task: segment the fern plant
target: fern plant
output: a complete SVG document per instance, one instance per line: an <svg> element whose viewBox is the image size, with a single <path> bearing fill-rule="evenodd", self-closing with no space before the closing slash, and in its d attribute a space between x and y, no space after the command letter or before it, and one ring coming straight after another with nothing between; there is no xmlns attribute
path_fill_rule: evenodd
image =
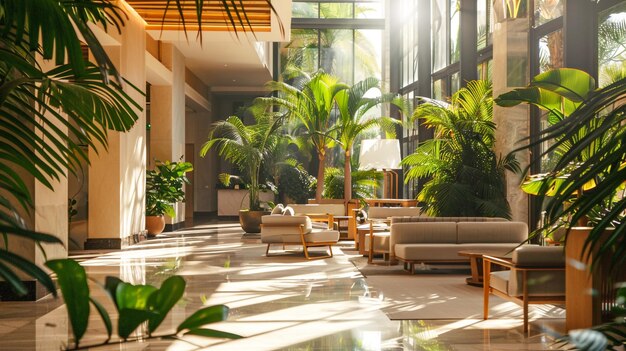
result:
<svg viewBox="0 0 626 351"><path fill-rule="evenodd" d="M404 158L402 164L408 168L404 182L414 179L425 180L424 188L417 196L430 216L482 216L511 218L510 207L506 199L504 179L506 170L515 171L520 168L514 156L510 155L504 158L498 158L493 149L495 142L495 124L493 120L493 106L492 91L488 81L473 81L452 96L450 105L440 101L430 100L416 108L411 119L414 121L418 119L423 120L425 125L435 129L435 137L420 144L414 153Z"/></svg>

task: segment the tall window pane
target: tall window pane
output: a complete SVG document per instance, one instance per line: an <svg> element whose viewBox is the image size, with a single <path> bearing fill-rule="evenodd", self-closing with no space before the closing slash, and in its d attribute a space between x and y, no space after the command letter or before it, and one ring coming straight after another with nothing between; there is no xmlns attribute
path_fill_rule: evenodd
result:
<svg viewBox="0 0 626 351"><path fill-rule="evenodd" d="M385 12L384 3L380 1L376 1L372 2L357 2L355 8L355 18L372 19L381 19L385 18Z"/></svg>
<svg viewBox="0 0 626 351"><path fill-rule="evenodd" d="M328 29L324 30L320 30L320 68L326 72L338 76L347 83L353 83L353 77L352 71L353 65L353 30L335 29Z"/></svg>
<svg viewBox="0 0 626 351"><path fill-rule="evenodd" d="M446 90L445 83L443 79L438 79L440 80L435 80L433 83L433 90L432 92L433 98L439 100L443 100L445 96L447 96Z"/></svg>
<svg viewBox="0 0 626 351"><path fill-rule="evenodd" d="M621 78L626 77L626 3L622 3L600 14L598 32L598 52L599 86L605 86Z"/></svg>
<svg viewBox="0 0 626 351"><path fill-rule="evenodd" d="M355 33L354 47L355 53L354 60L355 82L362 80L368 77L374 77L381 79L382 44L383 30L356 30Z"/></svg>
<svg viewBox="0 0 626 351"><path fill-rule="evenodd" d="M460 32L460 0L450 0L450 63L454 63L459 61L460 55L460 42L459 38Z"/></svg>
<svg viewBox="0 0 626 351"><path fill-rule="evenodd" d="M535 26L538 26L560 17L563 13L563 8L564 0L535 0L534 17L534 22Z"/></svg>
<svg viewBox="0 0 626 351"><path fill-rule="evenodd" d="M306 2L293 2L292 9L292 14L293 18L318 18L319 14L319 7L318 3Z"/></svg>
<svg viewBox="0 0 626 351"><path fill-rule="evenodd" d="M477 0L477 47L479 49L485 48L487 45L491 44L491 40L493 28L492 22L493 18L491 7L491 0Z"/></svg>
<svg viewBox="0 0 626 351"><path fill-rule="evenodd" d="M451 78L450 95L454 94L456 92L460 89L460 72L456 72L452 74Z"/></svg>
<svg viewBox="0 0 626 351"><path fill-rule="evenodd" d="M288 69L298 68L310 73L315 72L318 68L319 55L318 50L318 31L313 29L293 29L292 31L291 42L282 47L281 52L281 69L283 73Z"/></svg>
<svg viewBox="0 0 626 351"><path fill-rule="evenodd" d="M354 3L320 3L320 18L353 18L354 14Z"/></svg>
<svg viewBox="0 0 626 351"><path fill-rule="evenodd" d="M431 6L432 16L432 21L431 23L432 27L431 31L432 37L432 57L433 71L437 71L443 68L447 65L446 42L447 35L446 24L446 0L433 0Z"/></svg>
<svg viewBox="0 0 626 351"><path fill-rule="evenodd" d="M563 34L562 30L558 30L539 39L539 60L540 72L544 72L551 69L563 67Z"/></svg>

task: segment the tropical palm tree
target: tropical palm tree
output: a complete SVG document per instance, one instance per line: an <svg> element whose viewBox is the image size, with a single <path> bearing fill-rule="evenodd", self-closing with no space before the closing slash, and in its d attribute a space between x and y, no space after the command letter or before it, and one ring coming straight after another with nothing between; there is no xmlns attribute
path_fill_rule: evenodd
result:
<svg viewBox="0 0 626 351"><path fill-rule="evenodd" d="M113 0L1 0L0 5L0 190L0 230L3 234L3 246L0 250L0 277L9 283L17 294L26 294L26 288L16 273L17 269L38 280L52 293L56 294L56 288L47 273L25 258L12 252L9 239L16 237L35 241L62 244L55 236L36 232L26 227L20 215L21 211L31 212L33 206L32 195L22 176L27 173L52 190L53 181L79 169L81 160L87 160L87 154L80 145L86 145L95 150L107 146L107 130L124 131L133 127L141 108L123 89L123 84L138 91L121 77L91 28L96 25L108 30L122 31L126 14L116 6ZM229 15L229 23L240 30L249 30L245 13L237 3L219 2ZM97 64L93 64L83 57L82 44L84 40ZM45 70L39 63L39 59L54 60L55 68ZM170 0L170 11L178 10L182 13L183 1ZM193 0L200 16L204 0ZM63 131L58 125L68 130Z"/></svg>
<svg viewBox="0 0 626 351"><path fill-rule="evenodd" d="M435 138L421 143L414 153L403 159L402 164L409 167L404 181L423 178L428 179L417 198L424 203L428 214L435 216L466 216L511 217L509 204L506 199L504 179L505 170L515 170L519 167L514 157L498 158L493 150L495 139L495 125L493 121L493 104L491 87L487 81L470 81L467 86L453 95L450 104L431 100L417 107L412 117L413 121L422 118L427 126L435 129Z"/></svg>
<svg viewBox="0 0 626 351"><path fill-rule="evenodd" d="M336 100L339 113L338 128L338 140L341 147L343 147L345 160L344 165L344 197L346 201L350 201L352 196L351 171L351 159L353 146L358 137L367 131L377 127L386 133L386 137L391 138L395 138L395 127L401 122L393 118L368 114L374 107L379 106L381 103L392 100L392 95L387 94L383 95L380 94L380 83L378 79L370 77L353 85L347 89L340 91L336 96ZM378 90L378 96L372 97L367 97L367 93L372 93L372 90Z"/></svg>
<svg viewBox="0 0 626 351"><path fill-rule="evenodd" d="M285 108L290 117L299 123L295 131L301 131L300 138L306 138L313 146L317 154L319 163L317 177L316 200L321 200L323 188L324 171L327 151L334 143L337 130L333 125L333 114L335 107L335 97L342 90L347 89L347 85L338 82L338 78L320 71L311 76L304 73L292 85L282 82L272 81L268 83L268 87L272 90L279 93L278 97L266 98L267 101Z"/></svg>
<svg viewBox="0 0 626 351"><path fill-rule="evenodd" d="M375 170L356 170L351 173L351 198L356 199L363 199L375 197L374 189L378 186L383 179L382 173ZM345 179L344 171L340 168L331 167L327 167L325 171L324 186L324 198L337 199L346 198L344 193Z"/></svg>
<svg viewBox="0 0 626 351"><path fill-rule="evenodd" d="M252 112L256 123L246 126L239 116L230 116L226 120L215 122L212 127L207 141L202 147L200 153L203 158L211 148L216 147L220 156L236 165L241 173L249 182L248 186L249 196L249 210L254 211L261 210L259 197L261 172L263 161L269 158L280 144L283 135L280 130L283 126L284 114L269 112L263 104L255 103L248 110Z"/></svg>

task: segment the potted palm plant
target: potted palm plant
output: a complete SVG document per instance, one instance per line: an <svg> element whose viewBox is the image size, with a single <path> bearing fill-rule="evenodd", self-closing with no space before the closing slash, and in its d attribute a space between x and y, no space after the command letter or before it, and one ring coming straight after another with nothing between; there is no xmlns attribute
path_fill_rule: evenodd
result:
<svg viewBox="0 0 626 351"><path fill-rule="evenodd" d="M425 125L435 130L435 138L421 143L414 152L403 159L402 164L410 169L405 175L405 182L414 179L427 179L417 198L425 204L427 213L432 216L481 216L511 218L510 208L506 198L504 180L506 170L517 172L519 165L513 154L500 159L493 150L495 143L495 125L493 121L493 106L492 91L489 83L482 81L472 81L452 96L450 104L443 102L432 100L418 106L413 113L412 120L423 119Z"/></svg>
<svg viewBox="0 0 626 351"><path fill-rule="evenodd" d="M171 217L175 217L174 203L185 200L185 194L183 190L183 185L189 182L185 174L193 169L192 163L184 162L156 161L155 169L146 171L146 227L148 234L153 236L162 232L165 226L165 222L164 215L166 214Z"/></svg>
<svg viewBox="0 0 626 351"><path fill-rule="evenodd" d="M200 153L203 158L213 147L217 148L219 156L237 166L242 178L248 179L249 204L248 209L240 211L239 216L242 227L246 233L260 233L260 220L265 211L263 211L259 197L261 186L260 180L262 164L275 150L283 136L280 130L283 125L284 115L270 111L267 104L260 100L256 100L254 104L246 110L253 115L255 123L246 126L239 116L231 116L226 119L213 124L207 141L203 146Z"/></svg>

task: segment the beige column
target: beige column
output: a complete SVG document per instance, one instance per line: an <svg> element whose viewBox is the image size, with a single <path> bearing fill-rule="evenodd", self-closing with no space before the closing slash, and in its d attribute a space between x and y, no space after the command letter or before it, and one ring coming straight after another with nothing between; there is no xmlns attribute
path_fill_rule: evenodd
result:
<svg viewBox="0 0 626 351"><path fill-rule="evenodd" d="M527 16L519 18L505 18L496 14L496 22L493 35L493 93L494 97L518 87L522 87L528 84L529 70L529 51L528 44L529 20ZM521 140L530 135L529 108L526 104L510 108L504 108L494 105L494 121L497 127L496 134L496 153L503 156L522 144ZM528 214L529 200L528 195L521 191L520 187L521 179L519 175L508 172L506 179L507 199L511 207L513 220L528 222ZM529 164L529 153L525 151L517 154L517 158L523 170ZM494 12L502 11L500 2L494 0Z"/></svg>
<svg viewBox="0 0 626 351"><path fill-rule="evenodd" d="M125 133L110 131L108 150L100 148L98 153L90 149L89 153L91 164L89 171L89 206L87 239L85 249L118 249L133 239L145 229L145 218L146 119L144 111L137 111L139 118L133 128ZM145 31L143 21L130 13L117 46L107 47L107 52L122 75L132 84L144 91L146 79L145 66ZM127 84L123 87L140 106L145 106L145 96Z"/></svg>
<svg viewBox="0 0 626 351"><path fill-rule="evenodd" d="M177 48L170 44L161 43L160 58L164 66L172 71L172 85L166 86L151 86L150 97L150 121L151 125L150 134L150 167L154 167L154 160L166 161L179 161L182 156L185 161L185 64L184 57ZM183 223L185 218L184 203L180 202L175 207L177 213L175 218L166 217L166 225L169 230L176 229Z"/></svg>
<svg viewBox="0 0 626 351"><path fill-rule="evenodd" d="M48 188L29 173L18 167L16 171L20 173L20 177L25 183L32 197L33 207L28 211L22 208L19 202L6 194L17 209L19 215L22 219L26 228L56 236L62 241L64 245L54 244L42 244L48 259L63 258L67 257L68 231L68 179L61 174L59 180L48 178L53 188ZM9 236L9 250L43 268L46 260L41 250L34 241L13 236ZM5 301L18 299L35 300L43 297L49 293L38 281L18 270L14 270L23 281L28 290L27 296L21 297L15 296L4 281L0 281L0 294ZM67 128L63 122L48 114L48 119L63 133L67 133ZM42 59L38 61L44 70L55 68L54 60L46 61ZM38 131L38 135L45 139L42 133ZM38 149L33 151L39 153Z"/></svg>

